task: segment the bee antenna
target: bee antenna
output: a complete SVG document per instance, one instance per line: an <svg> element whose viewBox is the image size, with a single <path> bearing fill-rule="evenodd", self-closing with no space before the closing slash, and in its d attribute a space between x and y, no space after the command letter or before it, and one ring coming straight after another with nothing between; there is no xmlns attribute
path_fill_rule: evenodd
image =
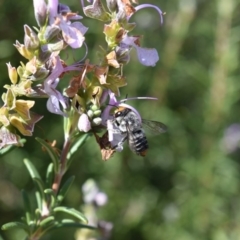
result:
<svg viewBox="0 0 240 240"><path fill-rule="evenodd" d="M110 106L114 107L118 109L118 106L110 104L106 104L109 106Z"/></svg>

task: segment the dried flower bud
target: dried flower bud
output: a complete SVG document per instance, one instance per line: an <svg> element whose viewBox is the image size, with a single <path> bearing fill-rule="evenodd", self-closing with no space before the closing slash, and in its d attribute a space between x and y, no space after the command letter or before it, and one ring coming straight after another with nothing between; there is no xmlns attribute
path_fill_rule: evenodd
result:
<svg viewBox="0 0 240 240"><path fill-rule="evenodd" d="M110 16L105 9L100 0L94 0L93 4L85 7L83 8L84 14L88 17L100 20L106 22L111 20Z"/></svg>
<svg viewBox="0 0 240 240"><path fill-rule="evenodd" d="M9 77L12 83L13 84L15 85L16 84L18 80L18 76L16 68L11 66L11 63L10 62L8 63L7 64Z"/></svg>

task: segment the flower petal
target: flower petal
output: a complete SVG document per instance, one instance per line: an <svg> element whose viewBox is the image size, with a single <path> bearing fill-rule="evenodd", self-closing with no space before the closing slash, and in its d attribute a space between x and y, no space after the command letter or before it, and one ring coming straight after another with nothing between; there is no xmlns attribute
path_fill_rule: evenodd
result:
<svg viewBox="0 0 240 240"><path fill-rule="evenodd" d="M137 54L139 61L142 65L149 66L155 66L157 62L159 59L158 52L154 49L142 48L135 45L135 48L137 52Z"/></svg>
<svg viewBox="0 0 240 240"><path fill-rule="evenodd" d="M80 48L82 45L85 39L85 38L83 35L85 33L87 28L83 26L80 22L76 22L69 25L67 23L63 23L61 24L61 28L63 32L63 37L65 41L70 47L75 48ZM81 31L83 31L83 34L82 33Z"/></svg>

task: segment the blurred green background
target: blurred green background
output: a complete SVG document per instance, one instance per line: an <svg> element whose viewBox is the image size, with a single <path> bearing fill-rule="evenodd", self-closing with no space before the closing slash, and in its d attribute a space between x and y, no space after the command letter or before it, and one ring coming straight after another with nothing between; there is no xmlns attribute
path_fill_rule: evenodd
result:
<svg viewBox="0 0 240 240"><path fill-rule="evenodd" d="M128 103L135 106L145 118L164 122L169 128L168 132L160 136L148 136L150 148L147 156L144 158L134 155L126 146L123 152L115 154L108 162L102 161L99 149L94 139L89 139L77 155L66 177L74 174L76 178L64 204L81 210L82 202L81 186L89 178L94 178L100 189L108 195L108 203L98 210L98 218L114 223L111 240L194 240L240 240L240 110L240 74L239 61L240 19L239 15L240 7L240 0L217 0L213 1L203 0L146 0L146 2L158 5L165 13L164 24L160 26L158 13L153 9L143 9L131 19L138 24L133 34L144 36L142 46L157 48L161 59L154 68L141 66L133 52L130 63L123 69L129 85L121 90L122 97L147 96L159 97L159 101L133 101ZM50 161L49 157L35 140L28 138L25 148L18 148L2 158L0 162L0 225L10 221L19 220L23 213L20 189L26 189L30 195L34 193L34 186L23 163L23 158L29 158L37 167L43 176ZM36 25L33 14L32 1L28 0L0 0L0 58L1 86L8 83L6 63L10 61L13 66L18 66L19 62L24 60L12 45L16 39L23 43L23 24ZM46 99L36 102L35 111L45 116L36 126L34 134L44 139L57 140L60 148L63 141L61 116L46 114ZM97 64L96 51L105 44L102 32L103 23L85 18L82 22L89 28L85 38L89 48L89 59ZM54 231L42 239L74 240L76 229ZM9 240L22 239L22 231L0 232L0 239ZM70 0L61 2L69 5L73 11L77 11L82 15L80 1ZM145 0L139 0L141 4Z"/></svg>

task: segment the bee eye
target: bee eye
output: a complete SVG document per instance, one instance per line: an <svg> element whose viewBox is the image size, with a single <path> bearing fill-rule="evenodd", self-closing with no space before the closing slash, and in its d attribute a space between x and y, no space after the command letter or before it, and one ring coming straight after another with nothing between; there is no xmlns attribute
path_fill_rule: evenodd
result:
<svg viewBox="0 0 240 240"><path fill-rule="evenodd" d="M116 113L115 115L117 116L117 117L121 115L121 112L119 111L117 112Z"/></svg>

